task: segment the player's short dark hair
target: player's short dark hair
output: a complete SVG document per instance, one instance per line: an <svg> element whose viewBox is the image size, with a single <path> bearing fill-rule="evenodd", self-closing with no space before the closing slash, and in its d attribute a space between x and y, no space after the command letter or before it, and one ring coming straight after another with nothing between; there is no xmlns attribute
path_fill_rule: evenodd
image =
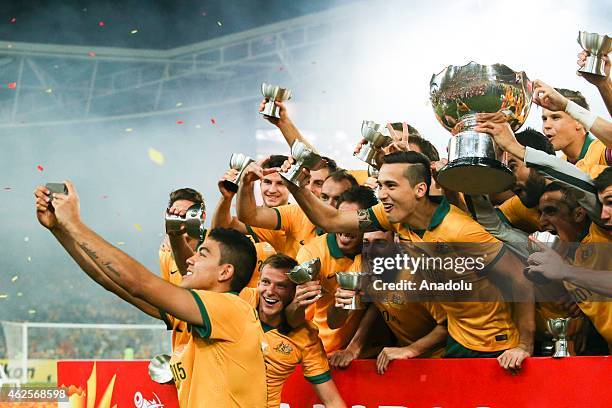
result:
<svg viewBox="0 0 612 408"><path fill-rule="evenodd" d="M427 156L431 162L440 161L439 153L435 146L428 140L420 136L410 135L409 134L408 141L409 144L415 144L425 156Z"/></svg>
<svg viewBox="0 0 612 408"><path fill-rule="evenodd" d="M431 162L424 154L414 151L399 151L388 154L384 156L384 164L394 164L398 163L403 164L409 164L404 175L409 181L412 186L422 182L425 182L427 186L427 192L429 192L429 188L431 184Z"/></svg>
<svg viewBox="0 0 612 408"><path fill-rule="evenodd" d="M601 193L611 185L612 185L612 167L609 166L595 178L594 183L596 190Z"/></svg>
<svg viewBox="0 0 612 408"><path fill-rule="evenodd" d="M215 228L210 231L206 237L220 243L220 264L230 264L234 266L234 274L230 283L230 290L236 292L240 292L248 283L252 277L253 272L256 266L257 258L255 246L251 240L245 235L233 229L221 228Z"/></svg>
<svg viewBox="0 0 612 408"><path fill-rule="evenodd" d="M194 202L194 204L204 204L204 200L201 194L197 191L191 188L182 188L172 191L169 195L169 200L168 207L171 207L176 201L181 200L188 200Z"/></svg>
<svg viewBox="0 0 612 408"><path fill-rule="evenodd" d="M349 182L352 186L358 186L358 183L354 176L350 174L347 170L343 169L338 169L332 172L331 172L325 180L326 181L330 179L336 182L340 182L345 181Z"/></svg>
<svg viewBox="0 0 612 408"><path fill-rule="evenodd" d="M266 169L271 168L281 167L288 158L287 156L283 155L271 155L267 160L262 163L262 168Z"/></svg>
<svg viewBox="0 0 612 408"><path fill-rule="evenodd" d="M278 269L287 269L289 270L293 268L298 264L296 260L288 255L282 253L278 253L268 257L261 265L260 270L263 270L264 267L268 265L273 268Z"/></svg>
<svg viewBox="0 0 612 408"><path fill-rule="evenodd" d="M580 206L578 202L578 198L573 190L567 187L560 183L555 181L556 182L552 182L545 186L542 193L559 191L562 195L562 200L568 207L572 211Z"/></svg>
<svg viewBox="0 0 612 408"><path fill-rule="evenodd" d="M379 202L374 192L371 188L364 186L355 186L346 191L342 193L338 200L338 207L341 203L346 202L355 203L359 205L360 209L366 209L374 206Z"/></svg>
<svg viewBox="0 0 612 408"><path fill-rule="evenodd" d="M555 155L555 151L553 146L549 139L544 135L540 132L532 128L529 127L524 130L515 134L517 140L521 145L532 148L536 150L542 151L546 153L551 155Z"/></svg>
<svg viewBox="0 0 612 408"><path fill-rule="evenodd" d="M588 104L585 98L581 93L581 92L563 88L555 88L559 93L568 99L572 101L578 105L588 110L590 109Z"/></svg>
<svg viewBox="0 0 612 408"><path fill-rule="evenodd" d="M323 161L324 159L325 164L324 168L327 168L330 174L336 171L338 168L336 161L326 156L322 156Z"/></svg>

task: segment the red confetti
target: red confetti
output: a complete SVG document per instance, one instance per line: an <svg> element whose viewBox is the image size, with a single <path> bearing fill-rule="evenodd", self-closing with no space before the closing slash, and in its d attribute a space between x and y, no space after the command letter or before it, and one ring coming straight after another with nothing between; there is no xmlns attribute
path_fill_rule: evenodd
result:
<svg viewBox="0 0 612 408"><path fill-rule="evenodd" d="M101 21L97 24L101 27L104 27L105 25L106 24L102 21Z"/></svg>
<svg viewBox="0 0 612 408"><path fill-rule="evenodd" d="M42 165L37 165L37 169L42 172L44 169Z"/></svg>
<svg viewBox="0 0 612 408"><path fill-rule="evenodd" d="M94 52L90 52L87 54L91 57L95 57L96 55L96 53Z"/></svg>
<svg viewBox="0 0 612 408"><path fill-rule="evenodd" d="M12 19L11 17L10 23L15 23L16 22L16 18L14 16Z"/></svg>
<svg viewBox="0 0 612 408"><path fill-rule="evenodd" d="M213 118L211 118L211 122L213 125L216 124L216 120Z"/></svg>
<svg viewBox="0 0 612 408"><path fill-rule="evenodd" d="M17 85L17 83L15 82L11 82L8 84L8 88L11 89L15 89Z"/></svg>
<svg viewBox="0 0 612 408"><path fill-rule="evenodd" d="M180 120L179 120L175 122L177 123L176 124L180 125L184 124L184 121Z"/></svg>

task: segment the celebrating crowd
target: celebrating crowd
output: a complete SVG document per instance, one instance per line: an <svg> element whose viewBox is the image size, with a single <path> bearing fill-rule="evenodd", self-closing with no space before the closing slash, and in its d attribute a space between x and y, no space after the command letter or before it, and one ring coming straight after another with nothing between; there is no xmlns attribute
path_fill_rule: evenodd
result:
<svg viewBox="0 0 612 408"><path fill-rule="evenodd" d="M299 158L276 154L237 170L219 171L220 199L212 215L209 230L195 236L185 228L169 229L159 251L161 278L88 228L80 218L78 196L72 183L66 181L67 194L52 193L42 186L35 190L37 216L90 278L151 316L164 321L172 333L172 369L181 407L216 406L279 407L282 385L298 364L321 401L328 407L345 407L341 393L333 382L330 368L347 368L355 358L374 358L380 376L393 367L393 360L419 358L496 358L503 369L518 373L525 358L551 355L555 340L548 323L551 319L571 318L570 355L608 355L612 345L612 258L609 254L612 227L612 123L591 113L584 97L579 92L554 88L538 80L533 82L533 101L541 107L542 129L513 132L504 113L478 113L475 131L490 135L499 149L498 156L511 171L516 181L510 190L486 196L467 195L436 182L447 162L415 127L400 122L386 125L392 141L375 156L376 170L369 175L339 168L332 158L323 157L316 167L301 166ZM428 258L441 253L459 265L410 270L402 266L385 267L383 273L371 273L376 258ZM189 208L205 205L202 195L189 187L171 192L167 214L186 218ZM280 130L289 146L299 143L316 152L289 118L284 102L275 101L280 117L264 117ZM392 284L448 283L469 284L471 290L458 296L451 291L428 291L417 296ZM597 87L612 115L612 83L609 58L605 56L605 76L583 73L584 79ZM338 284L341 272L365 273L371 279L354 291ZM299 167L297 183L282 176ZM254 186L259 182L263 205L257 206ZM315 270L308 280L296 280L295 274ZM554 245L546 245L539 237L546 231ZM365 139L355 147L356 154L367 147ZM377 278L386 283L386 290L378 290ZM350 308L359 297L364 307ZM587 55L580 54L578 64L583 66ZM469 267L466 258L479 260ZM236 215L230 211L236 197ZM290 194L297 203L288 204Z"/></svg>

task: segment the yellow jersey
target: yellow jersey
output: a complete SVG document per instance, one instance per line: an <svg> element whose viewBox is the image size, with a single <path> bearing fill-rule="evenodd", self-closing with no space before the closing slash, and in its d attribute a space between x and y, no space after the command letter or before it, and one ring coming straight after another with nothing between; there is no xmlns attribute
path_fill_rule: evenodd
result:
<svg viewBox="0 0 612 408"><path fill-rule="evenodd" d="M294 329L286 324L282 324L277 328L261 323L268 346L267 352L265 356L268 399L268 408L278 408L281 402L281 396L282 388L286 380L293 372L296 366L301 363L305 379L313 384L321 384L331 380L331 373L326 354L318 334L318 329L313 323L307 322ZM258 291L252 288L245 288L239 295L254 308L257 309L260 297Z"/></svg>
<svg viewBox="0 0 612 408"><path fill-rule="evenodd" d="M258 242L254 244L256 250L257 258L257 262L250 281L249 282L246 287L253 288L257 287L259 280L261 270L261 266L264 261L270 256L276 254L276 252L272 245L267 242Z"/></svg>
<svg viewBox="0 0 612 408"><path fill-rule="evenodd" d="M498 207L498 213L501 212L502 218L514 227L526 232L530 234L539 230L539 220L541 214L538 207L528 208L522 203L518 196L515 195L504 202Z"/></svg>
<svg viewBox="0 0 612 408"><path fill-rule="evenodd" d="M577 168L586 173L593 179L597 177L607 166L612 164L607 159L607 155L609 152L606 147L600 140L596 139L587 132L577 163L573 163ZM561 158L566 161L569 161L566 155L562 155Z"/></svg>
<svg viewBox="0 0 612 408"><path fill-rule="evenodd" d="M612 351L612 298L598 294L569 282L564 282L570 293L582 311L591 321L596 329L606 341ZM583 239L575 254L574 261L575 266L583 267L596 270L609 271L612 278L612 258L610 255L610 244L612 240L608 233L593 222L590 227L588 235Z"/></svg>
<svg viewBox="0 0 612 408"><path fill-rule="evenodd" d="M516 325L512 320L511 309L503 299L502 293L486 276L486 271L506 252L503 244L489 233L466 213L452 205L444 197L433 214L428 227L425 231L412 230L408 225L390 224L380 204L370 209L370 215L374 223L405 236L404 241L411 241L426 252L433 250L434 245L419 245L419 243L436 243L434 257L441 257L482 259L482 264L486 265L481 271L467 270L460 274L452 270L437 269L432 271L422 270L426 275L426 280L437 283L458 280L472 283L472 294L478 293L483 299L499 299L499 301L442 301L438 303L447 314L449 335L465 348L483 352L493 352L516 347L519 342L519 335ZM451 245L455 243L464 245Z"/></svg>
<svg viewBox="0 0 612 408"><path fill-rule="evenodd" d="M335 293L338 286L335 273L349 271L355 259L344 255L338 246L336 239L336 234L325 234L313 239L301 248L297 255L297 263L302 263L318 257L321 261L321 270L318 278L322 288L321 298L316 301L307 311L307 318L312 317L312 321L318 328L319 334L327 354L346 348L356 331L365 311L363 310L352 311L342 327L335 329L328 328L327 319L327 312L330 307L335 307Z"/></svg>
<svg viewBox="0 0 612 408"><path fill-rule="evenodd" d="M314 238L324 233L321 229L312 224L301 208L296 204L289 204L271 208L276 212L277 218L277 224L274 230L269 230L248 226L247 230L258 242L263 241L268 242L275 248L277 252L283 253L291 257L295 258L300 248Z"/></svg>
<svg viewBox="0 0 612 408"><path fill-rule="evenodd" d="M198 326L188 324L162 311L160 315L172 331L180 330L189 334L186 342L174 347L170 363L178 395L179 405L184 408L207 407L242 407L261 408L267 405L266 374L264 359L265 339L256 312L250 305L235 294L214 292L201 290L190 290L201 312L204 325Z"/></svg>

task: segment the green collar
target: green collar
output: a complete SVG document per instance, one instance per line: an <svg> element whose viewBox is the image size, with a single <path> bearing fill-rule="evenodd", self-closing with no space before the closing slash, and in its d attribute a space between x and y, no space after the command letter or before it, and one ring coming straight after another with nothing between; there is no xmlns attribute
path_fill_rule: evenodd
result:
<svg viewBox="0 0 612 408"><path fill-rule="evenodd" d="M239 295L239 292L233 291L227 291L229 292L224 292L226 293L235 295Z"/></svg>
<svg viewBox="0 0 612 408"><path fill-rule="evenodd" d="M332 257L336 259L340 259L346 257L351 258L351 257L344 254L339 247L336 238L336 234L334 233L328 233L326 239L328 248L330 253Z"/></svg>
<svg viewBox="0 0 612 408"><path fill-rule="evenodd" d="M317 236L321 236L321 235L325 234L325 230L321 229L323 228L317 227L315 228L315 232Z"/></svg>
<svg viewBox="0 0 612 408"><path fill-rule="evenodd" d="M283 334L284 335L288 335L291 331L291 327L284 321L277 327L275 327L271 326L264 322L260 320L262 328L264 332L264 333L269 331L272 330L277 329L279 333Z"/></svg>
<svg viewBox="0 0 612 408"><path fill-rule="evenodd" d="M589 148L592 142L595 140L593 136L588 133L586 133L585 140L578 158L578 161L583 159L586 155Z"/></svg>
<svg viewBox="0 0 612 408"><path fill-rule="evenodd" d="M440 201L438 206L434 212L430 221L429 225L426 230L412 230L422 238L426 231L430 231L434 229L440 225L450 210L450 205L447 199L444 196Z"/></svg>

